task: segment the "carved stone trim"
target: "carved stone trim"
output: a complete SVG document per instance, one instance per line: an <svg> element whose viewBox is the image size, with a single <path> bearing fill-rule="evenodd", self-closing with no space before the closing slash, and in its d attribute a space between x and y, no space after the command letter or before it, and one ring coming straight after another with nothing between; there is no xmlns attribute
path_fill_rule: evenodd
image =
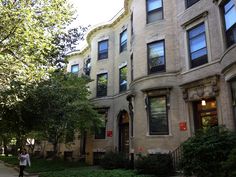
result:
<svg viewBox="0 0 236 177"><path fill-rule="evenodd" d="M182 85L181 84L182 89L183 99L186 101L193 101L210 98L218 96L219 92L219 86L218 84L219 76L217 75L209 77L199 80L189 83Z"/></svg>
<svg viewBox="0 0 236 177"><path fill-rule="evenodd" d="M126 97L126 98L128 102L129 114L130 114L131 122L131 137L133 137L133 131L134 133L133 129L134 130L133 126L134 118L134 106L133 108L134 103L134 99L135 95L133 94L131 94Z"/></svg>

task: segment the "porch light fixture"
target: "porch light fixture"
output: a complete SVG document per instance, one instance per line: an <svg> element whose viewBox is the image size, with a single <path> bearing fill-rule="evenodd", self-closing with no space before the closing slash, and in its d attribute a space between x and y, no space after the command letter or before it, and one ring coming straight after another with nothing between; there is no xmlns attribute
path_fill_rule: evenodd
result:
<svg viewBox="0 0 236 177"><path fill-rule="evenodd" d="M206 101L205 100L201 100L201 104L202 106L206 106Z"/></svg>

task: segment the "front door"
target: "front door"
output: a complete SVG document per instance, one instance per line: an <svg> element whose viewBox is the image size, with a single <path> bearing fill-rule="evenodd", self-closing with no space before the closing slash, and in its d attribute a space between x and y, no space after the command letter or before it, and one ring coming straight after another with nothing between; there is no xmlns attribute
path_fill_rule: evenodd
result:
<svg viewBox="0 0 236 177"><path fill-rule="evenodd" d="M120 114L119 119L119 151L124 153L127 154L129 153L129 120L128 113L126 111L122 111Z"/></svg>
<svg viewBox="0 0 236 177"><path fill-rule="evenodd" d="M217 110L216 100L214 99L209 99L202 101L198 101L193 103L194 117L195 130L199 129L203 129L209 127L213 127L218 125Z"/></svg>

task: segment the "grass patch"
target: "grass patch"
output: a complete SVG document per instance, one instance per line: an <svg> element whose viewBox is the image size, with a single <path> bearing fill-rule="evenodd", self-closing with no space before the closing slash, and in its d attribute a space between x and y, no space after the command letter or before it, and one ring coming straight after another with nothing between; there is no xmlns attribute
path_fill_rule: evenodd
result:
<svg viewBox="0 0 236 177"><path fill-rule="evenodd" d="M99 168L91 166L86 166L85 164L78 162L71 162L60 160L52 160L38 159L32 158L31 161L31 167L27 167L25 171L32 173L39 173L39 177L153 177L149 175L138 175L135 171L129 170L115 169L117 170L103 170ZM17 158L18 157L12 156L10 157L0 156L0 160L1 160L7 163L18 166L19 162Z"/></svg>
<svg viewBox="0 0 236 177"><path fill-rule="evenodd" d="M18 165L19 163L19 161L17 157L15 156L0 156L0 160L6 163L14 165Z"/></svg>
<svg viewBox="0 0 236 177"><path fill-rule="evenodd" d="M40 172L55 171L61 171L66 169L82 167L86 165L85 164L78 162L71 162L60 160L61 159L56 160L52 160L38 159L34 159L34 157L31 161L31 167L26 169L26 171L36 173Z"/></svg>
<svg viewBox="0 0 236 177"><path fill-rule="evenodd" d="M58 172L54 171L54 172L41 173L39 177L152 177L148 175L138 175L134 172L130 170L119 170L121 169L115 170L101 170L97 169L95 170L88 167L84 167L86 168L75 169L71 169Z"/></svg>
<svg viewBox="0 0 236 177"><path fill-rule="evenodd" d="M61 171L66 169L82 167L86 165L85 164L78 162L71 162L60 160L61 159L55 160L49 160L41 159L31 158L31 167L27 167L26 170L27 172L34 173L52 171ZM4 156L0 156L0 160L4 161L6 163L11 164L17 166L19 165L19 161L17 157L15 156L9 156L11 157Z"/></svg>

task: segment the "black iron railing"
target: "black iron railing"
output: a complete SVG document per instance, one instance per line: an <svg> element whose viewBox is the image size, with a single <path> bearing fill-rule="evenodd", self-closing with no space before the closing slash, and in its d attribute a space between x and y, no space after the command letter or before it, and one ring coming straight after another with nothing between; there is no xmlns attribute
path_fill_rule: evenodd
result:
<svg viewBox="0 0 236 177"><path fill-rule="evenodd" d="M171 155L172 155L173 166L175 171L180 171L180 163L182 156L182 146L180 146L177 148L173 151L172 151Z"/></svg>

